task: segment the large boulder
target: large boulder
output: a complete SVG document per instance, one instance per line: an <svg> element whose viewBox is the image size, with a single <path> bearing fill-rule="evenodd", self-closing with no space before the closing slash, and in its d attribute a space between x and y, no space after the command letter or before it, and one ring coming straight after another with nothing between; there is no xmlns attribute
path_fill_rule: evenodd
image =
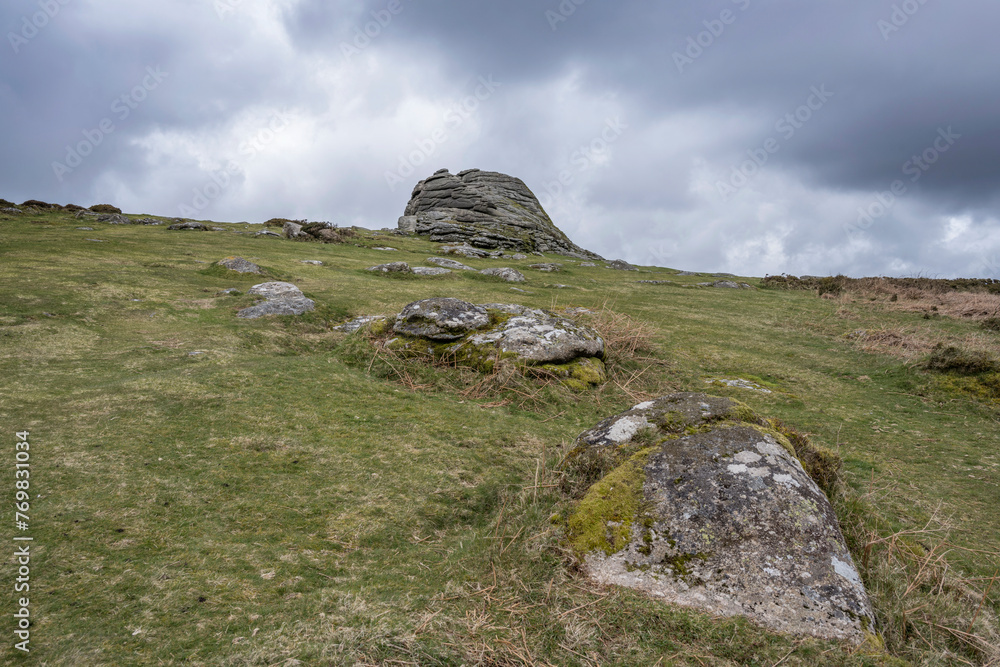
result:
<svg viewBox="0 0 1000 667"><path fill-rule="evenodd" d="M270 315L300 315L315 308L315 302L305 297L299 288L293 284L284 282L269 282L253 286L247 293L263 297L265 301L254 306L243 309L238 312L237 316L246 319L254 319Z"/></svg>
<svg viewBox="0 0 1000 667"><path fill-rule="evenodd" d="M504 356L513 356L533 364L563 364L580 357L602 358L604 354L604 341L594 330L544 310L509 304L486 304L486 308L497 310L510 316L488 332L476 333L469 338L468 343L476 347L493 346Z"/></svg>
<svg viewBox="0 0 1000 667"><path fill-rule="evenodd" d="M567 464L570 474L597 470L597 481L590 486L568 523L568 539L584 562L584 570L595 582L637 588L660 600L721 615L743 615L760 624L781 632L858 642L875 626L872 608L827 497L803 467L788 439L739 403L700 394L678 394L647 402L606 420L580 436Z"/></svg>
<svg viewBox="0 0 1000 667"><path fill-rule="evenodd" d="M555 226L535 196L521 180L500 173L469 169L454 175L443 169L416 184L404 214L397 223L400 231L429 236L432 241L447 243L459 243L490 250L500 249L535 252L549 252L587 259L601 259L597 255L576 245Z"/></svg>
<svg viewBox="0 0 1000 667"><path fill-rule="evenodd" d="M419 338L423 338L434 341L453 341L461 338L470 332L487 326L490 322L489 314L484 308L453 298L433 298L411 303L404 308L396 318L393 330L398 333Z"/></svg>

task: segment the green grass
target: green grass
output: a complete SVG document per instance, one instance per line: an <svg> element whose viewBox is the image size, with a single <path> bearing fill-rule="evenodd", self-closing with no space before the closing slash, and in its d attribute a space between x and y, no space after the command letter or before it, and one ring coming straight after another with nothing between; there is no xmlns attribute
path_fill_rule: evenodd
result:
<svg viewBox="0 0 1000 667"><path fill-rule="evenodd" d="M32 446L32 655L25 660L12 649L10 615L1 654L4 664L95 665L556 664L829 665L986 663L984 656L927 623L965 626L960 591L920 580L910 593L888 584L904 576L876 557L899 531L925 531L893 541L934 554L943 535L924 528L948 525L947 569L984 591L1000 552L1000 432L996 406L914 364L862 351L845 336L856 329L903 325L946 338L978 330L975 323L841 304L801 291L705 289L665 268L622 273L553 256L516 261L462 259L472 267L512 266L529 280L515 286L460 271L434 278L399 280L364 270L392 260L422 265L440 249L423 239L366 233L335 246L251 237L245 224L220 224L226 232L169 232L162 226L113 226L46 212L0 219L0 416L8 493L13 494L14 431L30 430ZM773 634L739 619L718 619L651 601L632 591L593 588L577 571L560 525L572 503L558 491L558 465L580 431L646 397L675 390L706 391L743 400L762 416L778 418L846 461L838 511L862 569L885 629L886 652ZM653 331L655 348L608 369L617 382L581 393L554 387L527 403L461 393L476 379L471 370L407 366L420 390L411 390L365 340L329 330L353 315L397 313L409 301L437 296L549 308L582 307L624 314ZM274 277L293 282L319 304L303 318L236 319L251 297L218 295ZM211 264L234 254L266 267L269 278L224 272ZM772 390L767 394L704 384L717 377L750 379ZM1000 612L1000 584L984 599L974 632ZM555 276L525 268L539 261L559 261L566 269ZM13 614L13 586L6 586L0 605ZM7 558L3 577L13 579L13 559ZM674 285L637 284L663 278Z"/></svg>

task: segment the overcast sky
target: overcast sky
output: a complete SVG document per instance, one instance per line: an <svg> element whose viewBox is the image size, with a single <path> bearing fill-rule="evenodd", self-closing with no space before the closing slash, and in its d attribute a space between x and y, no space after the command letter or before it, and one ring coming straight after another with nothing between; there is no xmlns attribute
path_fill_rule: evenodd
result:
<svg viewBox="0 0 1000 667"><path fill-rule="evenodd" d="M454 172L473 167L519 176L537 194L557 225L583 248L636 263L753 275L808 274L970 276L1000 278L1000 39L1000 5L993 0L616 0L455 0L451 2L404 0L7 0L0 9L5 44L0 45L0 198L82 204L113 203L129 212L255 223L277 216L375 228L394 227L416 182L444 166Z"/></svg>

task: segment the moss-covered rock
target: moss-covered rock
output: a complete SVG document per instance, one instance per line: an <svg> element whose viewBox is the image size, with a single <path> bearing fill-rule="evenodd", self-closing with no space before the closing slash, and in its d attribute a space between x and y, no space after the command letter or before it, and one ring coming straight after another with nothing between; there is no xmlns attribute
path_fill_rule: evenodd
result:
<svg viewBox="0 0 1000 667"><path fill-rule="evenodd" d="M815 457L833 465L805 436L775 420L764 420L743 404L728 399L697 394L675 394L644 403L604 421L581 435L564 466L571 490L591 481L567 522L567 537L589 576L599 583L620 585L643 590L663 600L724 615L743 615L778 631L860 642L873 621L871 607L827 497L800 462L799 452L819 452Z"/></svg>

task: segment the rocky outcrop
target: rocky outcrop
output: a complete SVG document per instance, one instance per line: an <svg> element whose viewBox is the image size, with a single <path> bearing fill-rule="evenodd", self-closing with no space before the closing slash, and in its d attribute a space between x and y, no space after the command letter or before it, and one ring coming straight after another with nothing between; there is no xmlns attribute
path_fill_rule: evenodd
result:
<svg viewBox="0 0 1000 667"><path fill-rule="evenodd" d="M582 434L565 467L571 474L596 476L568 523L568 537L593 581L639 589L663 601L728 616L741 615L776 631L859 642L875 623L872 609L827 497L806 471L788 439L740 403L701 394L676 394L638 405Z"/></svg>
<svg viewBox="0 0 1000 667"><path fill-rule="evenodd" d="M208 227L201 222L182 222L173 224L168 226L168 230L184 230L205 231L209 231Z"/></svg>
<svg viewBox="0 0 1000 667"><path fill-rule="evenodd" d="M237 316L246 319L254 319L270 315L300 315L315 308L315 302L305 297L299 288L291 283L279 282L270 282L254 285L247 293L263 297L265 301L254 306L243 309L238 312Z"/></svg>
<svg viewBox="0 0 1000 667"><path fill-rule="evenodd" d="M347 332L368 325L379 328L381 333L392 332L383 344L385 348L405 356L432 356L487 372L494 370L498 364L513 362L530 374L554 378L576 391L606 381L606 373L603 361L605 347L603 339L592 329L550 312L514 304L474 304L453 298L432 298L411 303L393 318L386 320L380 317L360 318L341 326Z"/></svg>
<svg viewBox="0 0 1000 667"><path fill-rule="evenodd" d="M576 245L555 226L535 196L521 180L503 174L472 169L454 175L443 169L417 184L398 226L400 231L429 236L431 241L466 244L481 249L556 253L584 259L601 259L597 255Z"/></svg>
<svg viewBox="0 0 1000 667"><path fill-rule="evenodd" d="M630 271L637 271L639 268L625 261L626 260L617 259L611 261L606 264L606 268L617 270Z"/></svg>

